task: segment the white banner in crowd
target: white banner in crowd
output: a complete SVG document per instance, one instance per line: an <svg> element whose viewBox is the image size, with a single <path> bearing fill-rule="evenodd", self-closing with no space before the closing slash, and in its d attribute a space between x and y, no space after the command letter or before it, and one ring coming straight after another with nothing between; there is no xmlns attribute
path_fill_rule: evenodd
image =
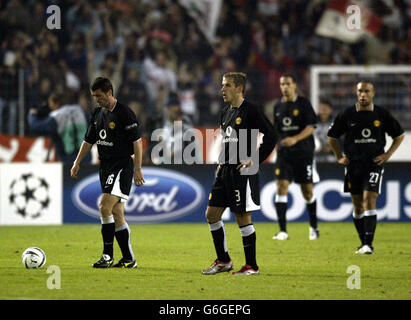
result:
<svg viewBox="0 0 411 320"><path fill-rule="evenodd" d="M0 225L49 225L62 224L62 219L63 215L62 208L62 163L39 164L19 163L11 164L0 164Z"/></svg>
<svg viewBox="0 0 411 320"><path fill-rule="evenodd" d="M220 11L222 0L179 0L180 5L186 9L188 14L192 17L197 24L200 29L211 44L214 44L216 40L215 34L217 27Z"/></svg>

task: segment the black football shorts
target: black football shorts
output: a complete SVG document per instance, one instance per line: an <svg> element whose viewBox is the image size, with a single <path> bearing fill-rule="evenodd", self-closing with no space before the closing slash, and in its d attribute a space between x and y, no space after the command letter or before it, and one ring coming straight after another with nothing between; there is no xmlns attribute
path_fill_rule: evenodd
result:
<svg viewBox="0 0 411 320"><path fill-rule="evenodd" d="M260 209L259 176L258 173L253 175L241 175L240 171L235 167L238 165L222 165L220 169L217 172L216 177L209 196L208 206L217 207L229 207L232 212L239 214L254 211Z"/></svg>
<svg viewBox="0 0 411 320"><path fill-rule="evenodd" d="M380 194L383 177L384 169L380 166L374 163L370 163L350 162L348 166L345 169L344 192L348 192L352 194L361 194L365 191L371 191Z"/></svg>
<svg viewBox="0 0 411 320"><path fill-rule="evenodd" d="M99 173L101 188L103 193L111 194L117 196L121 199L121 202L126 202L129 196L133 179L134 171L134 166L133 161L131 157L125 158L101 161L100 166Z"/></svg>
<svg viewBox="0 0 411 320"><path fill-rule="evenodd" d="M275 168L275 180L287 180L291 182L293 181L298 184L315 183L319 181L319 176L317 172L315 163L312 157L296 158L279 154L278 153Z"/></svg>

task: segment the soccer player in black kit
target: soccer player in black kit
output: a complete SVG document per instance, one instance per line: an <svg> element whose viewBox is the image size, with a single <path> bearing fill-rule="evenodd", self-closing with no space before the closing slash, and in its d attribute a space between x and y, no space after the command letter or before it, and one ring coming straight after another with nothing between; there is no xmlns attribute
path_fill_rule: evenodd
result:
<svg viewBox="0 0 411 320"><path fill-rule="evenodd" d="M103 255L92 267L101 268L115 267L122 268L134 268L138 266L130 244L130 229L124 217L124 207L129 195L133 178L136 185L141 187L145 182L141 167L142 163L142 145L136 117L131 109L117 101L113 95L113 87L109 79L102 77L98 77L93 82L90 89L92 95L98 106L94 111L82 145L71 169L71 177L76 178L82 161L89 152L93 144L97 144L100 163L99 175L103 195L99 204L102 226L101 230L103 242ZM118 243L123 256L114 266L113 249L114 236Z"/></svg>
<svg viewBox="0 0 411 320"><path fill-rule="evenodd" d="M233 268L233 263L227 250L226 237L224 224L221 218L224 211L228 206L235 215L242 237L246 263L239 271L232 273L236 275L252 275L260 273L256 258L256 235L251 217L252 211L260 209L258 165L268 157L274 148L277 140L277 136L272 125L262 112L254 105L244 99L244 95L246 80L246 74L238 72L232 72L224 74L221 89L224 102L228 104L223 108L220 120L220 131L222 135L222 148L219 158L219 164L206 211L206 216L212 236L217 258L209 268L202 271L203 275L212 275L222 272L230 272ZM264 133L263 141L257 150L257 143L258 132ZM254 156L248 157L254 152Z"/></svg>
<svg viewBox="0 0 411 320"><path fill-rule="evenodd" d="M383 166L397 149L404 138L404 132L397 120L393 118L389 111L372 103L375 93L373 84L368 81L362 81L357 84L356 92L358 100L357 104L344 110L338 114L328 132L328 138L330 146L339 163L345 167L344 192L350 192L354 209L353 214L353 221L362 244L355 253L360 254L374 254L373 242L377 221L377 213L376 206L377 198L380 192L384 170ZM393 137L393 142L387 151L384 150L386 143L386 133ZM337 138L344 136L344 154L342 154Z"/></svg>
<svg viewBox="0 0 411 320"><path fill-rule="evenodd" d="M286 214L288 206L288 189L290 184L293 180L300 185L301 191L306 203L307 210L309 215L309 239L314 240L319 238L319 231L317 223L316 203L316 199L313 193L313 183L318 182L319 178L314 163L314 141L313 134L317 120L316 115L308 99L297 95L296 90L297 86L295 78L289 74L285 74L280 77L280 87L283 97L274 105L274 125L280 137L278 145L275 173L277 192L275 199L275 204L280 232L273 237L274 240L287 240L289 237L286 228Z"/></svg>

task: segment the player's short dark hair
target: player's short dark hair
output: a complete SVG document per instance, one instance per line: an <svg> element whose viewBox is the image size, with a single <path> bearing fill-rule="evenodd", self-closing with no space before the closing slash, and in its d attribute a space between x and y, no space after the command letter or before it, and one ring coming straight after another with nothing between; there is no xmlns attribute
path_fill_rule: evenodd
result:
<svg viewBox="0 0 411 320"><path fill-rule="evenodd" d="M293 74L289 73L285 73L281 75L281 77L288 78L289 78L293 81L292 82L296 84L297 83L296 78Z"/></svg>
<svg viewBox="0 0 411 320"><path fill-rule="evenodd" d="M363 83L370 84L374 87L374 86L373 82L368 79L361 79L357 82L357 86L359 83Z"/></svg>
<svg viewBox="0 0 411 320"><path fill-rule="evenodd" d="M108 78L104 77L97 77L92 83L90 87L91 91L95 91L99 89L100 89L105 93L106 93L110 90L112 91L112 95L113 93L114 95L113 86L111 82Z"/></svg>
<svg viewBox="0 0 411 320"><path fill-rule="evenodd" d="M240 84L243 88L243 94L245 91L246 83L247 79L247 75L245 73L239 72L228 72L223 75L223 78L228 78L233 79L234 84L237 88Z"/></svg>

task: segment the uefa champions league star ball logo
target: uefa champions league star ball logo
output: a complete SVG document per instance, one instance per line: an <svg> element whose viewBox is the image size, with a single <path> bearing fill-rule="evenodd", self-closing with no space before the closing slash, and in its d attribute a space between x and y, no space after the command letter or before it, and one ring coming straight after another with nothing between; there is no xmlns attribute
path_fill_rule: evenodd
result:
<svg viewBox="0 0 411 320"><path fill-rule="evenodd" d="M9 201L10 205L15 211L15 213L25 218L35 219L41 216L48 207L50 203L49 190L49 185L44 178L34 176L31 172L26 174L23 174L19 177L11 182L10 187Z"/></svg>

